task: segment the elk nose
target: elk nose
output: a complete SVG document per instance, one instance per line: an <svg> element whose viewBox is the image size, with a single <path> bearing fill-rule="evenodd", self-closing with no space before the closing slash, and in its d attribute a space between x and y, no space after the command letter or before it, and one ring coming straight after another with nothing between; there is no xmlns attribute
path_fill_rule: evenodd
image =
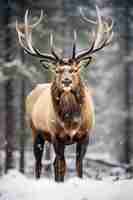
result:
<svg viewBox="0 0 133 200"><path fill-rule="evenodd" d="M66 86L69 86L72 82L73 81L67 78L66 77L63 81L62 79L62 83Z"/></svg>

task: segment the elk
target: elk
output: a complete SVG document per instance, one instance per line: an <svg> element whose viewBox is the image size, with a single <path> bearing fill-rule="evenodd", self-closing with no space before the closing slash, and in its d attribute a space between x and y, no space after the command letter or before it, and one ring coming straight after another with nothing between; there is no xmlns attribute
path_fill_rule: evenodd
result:
<svg viewBox="0 0 133 200"><path fill-rule="evenodd" d="M44 143L47 141L53 145L55 153L54 169L55 181L63 183L66 169L66 164L64 152L65 146L76 143L76 168L77 176L82 178L83 174L83 161L87 148L91 131L94 125L95 118L94 117L94 109L91 91L81 79L80 73L81 67L84 67L90 64L92 60L92 54L100 50L109 45L112 40L113 34L112 28L113 26L113 21L104 18L101 15L100 9L96 6L97 20L95 21L89 19L82 13L82 18L85 22L92 23L96 26L96 31L93 31L90 47L77 52L76 47L76 43L77 35L75 30L74 33L74 40L72 50L72 56L67 58L63 58L59 55L58 55L53 46L53 34L50 35L51 54L43 53L32 45L32 30L41 22L43 15L42 10L40 17L36 23L32 24L29 23L28 10L25 12L24 23L18 23L16 20L16 29L18 36L19 43L26 53L38 58L45 68L50 68L54 71L55 75L52 82L49 83L39 84L30 92L26 99L26 115L28 119L28 123L32 130L33 144L33 148L35 159L35 174L36 178L40 178L42 165L41 162L43 153ZM86 65L83 66L83 60ZM48 66L44 65L48 62Z"/></svg>

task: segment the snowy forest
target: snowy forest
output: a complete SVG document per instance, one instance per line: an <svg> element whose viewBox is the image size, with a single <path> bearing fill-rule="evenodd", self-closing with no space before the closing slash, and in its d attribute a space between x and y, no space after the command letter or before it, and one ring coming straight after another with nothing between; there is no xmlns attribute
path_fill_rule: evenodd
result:
<svg viewBox="0 0 133 200"><path fill-rule="evenodd" d="M49 52L50 47L49 36L51 31L54 36L54 44L58 52L67 57L71 54L73 38L73 30L77 30L77 48L80 49L89 47L88 39L89 34L94 27L92 24L86 23L80 19L80 9L82 9L87 17L92 19L96 19L96 4L100 9L104 17L108 16L112 18L114 22L113 30L114 34L112 43L99 52L94 55L94 61L87 68L82 70L82 78L86 84L92 89L96 115L96 124L91 136L84 162L83 170L85 179L82 183L75 179L75 145L68 145L65 152L67 160L67 169L66 181L70 182L70 186L61 186L62 190L62 196L66 191L66 198L56 198L61 199L72 199L72 195L67 195L67 190L69 193L69 187L75 187L74 184L79 184L79 191L84 190L83 195L78 196L76 189L74 190L75 199L85 200L90 199L85 190L95 192L96 187L98 192L97 196L91 195L92 199L97 199L101 197L103 199L132 199L132 195L129 195L132 191L131 187L128 195L124 193L123 198L119 196L120 186L115 187L112 182L127 181L131 181L133 186L133 169L133 118L132 114L133 106L133 71L132 67L133 47L133 2L130 0L55 0L54 1L40 0L36 1L32 0L0 0L0 200L17 200L25 199L22 194L14 196L13 191L18 190L10 186L20 182L29 186L33 183L33 191L36 187L39 195L39 187L34 180L34 164L33 149L31 131L27 126L25 120L25 99L28 94L37 84L51 81L53 76L51 71L43 68L38 59L32 57L26 54L20 46L15 28L16 24L16 20L23 22L26 9L30 9L33 22L40 14L40 9L44 11L45 15L42 21L33 33L33 37L34 45L39 48L43 52ZM43 159L43 165L42 178L47 178L41 182L40 192L46 186L50 194L50 187L56 192L54 185L48 186L48 180L53 180L53 165L54 153L53 148L49 143L45 145ZM88 188L86 184L88 180L101 181L100 187L95 183L93 188L93 182L88 182ZM27 199L41 199L41 195L32 197L31 192ZM108 185L107 193L104 197L100 190L105 190ZM115 198L110 191L118 192ZM111 182L104 184L103 180L109 179ZM10 196L4 192L7 191L10 187ZM54 195L45 199L56 199ZM122 188L126 188L126 182L123 183ZM11 182L5 186L7 182Z"/></svg>

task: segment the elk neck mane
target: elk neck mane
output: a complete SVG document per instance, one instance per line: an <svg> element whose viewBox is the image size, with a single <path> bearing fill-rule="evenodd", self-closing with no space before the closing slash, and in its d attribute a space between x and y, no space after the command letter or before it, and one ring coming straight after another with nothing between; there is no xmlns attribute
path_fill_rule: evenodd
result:
<svg viewBox="0 0 133 200"><path fill-rule="evenodd" d="M78 119L80 119L81 115L81 108L83 103L84 95L84 87L81 81L80 79L78 86L73 90L69 92L65 92L60 90L58 87L57 83L55 81L52 83L51 92L53 103L53 104L55 111L60 119L65 123L70 125L71 122L71 124L77 122L78 124Z"/></svg>

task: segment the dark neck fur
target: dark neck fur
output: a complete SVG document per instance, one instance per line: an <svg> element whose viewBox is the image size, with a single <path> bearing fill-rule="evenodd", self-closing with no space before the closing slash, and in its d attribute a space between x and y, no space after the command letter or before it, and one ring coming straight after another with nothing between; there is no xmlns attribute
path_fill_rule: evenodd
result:
<svg viewBox="0 0 133 200"><path fill-rule="evenodd" d="M69 126L67 127L74 126L74 124L79 122L81 115L81 107L83 103L84 95L84 90L81 80L78 86L73 90L69 92L60 91L57 86L56 82L54 81L52 85L51 91L53 102L54 107L55 111L60 119L67 125Z"/></svg>

